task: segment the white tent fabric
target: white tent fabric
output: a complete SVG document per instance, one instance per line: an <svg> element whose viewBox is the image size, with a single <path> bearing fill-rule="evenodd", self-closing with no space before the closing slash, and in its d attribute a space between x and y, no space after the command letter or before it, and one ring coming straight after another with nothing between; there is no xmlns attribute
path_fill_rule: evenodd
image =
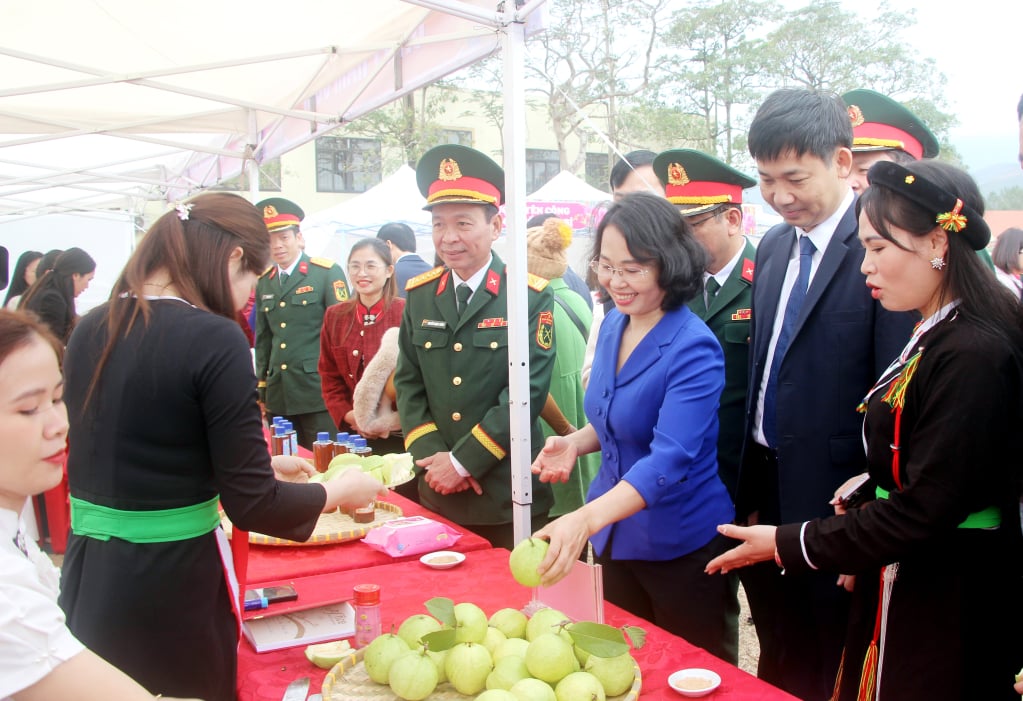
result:
<svg viewBox="0 0 1023 701"><path fill-rule="evenodd" d="M350 246L358 237L375 236L380 227L389 222L401 222L410 226L418 238L429 239L431 234L431 216L422 207L427 203L417 187L415 171L404 163L399 169L376 185L356 197L324 210L306 216L300 228L306 241L306 249L309 253L339 260L345 260ZM432 249L432 242L429 251L419 251L426 259Z"/></svg>
<svg viewBox="0 0 1023 701"><path fill-rule="evenodd" d="M577 176L567 171L561 171L545 184L528 196L528 200L545 201L554 201L588 203L595 203L611 199L610 195L590 185Z"/></svg>
<svg viewBox="0 0 1023 701"><path fill-rule="evenodd" d="M28 3L3 3L0 9L4 37L0 51L0 215L113 208L139 210L147 199L177 200L272 158L500 49L493 0L334 0L292 0L285 4L268 0L179 0L173 4L129 0L36 0Z"/></svg>

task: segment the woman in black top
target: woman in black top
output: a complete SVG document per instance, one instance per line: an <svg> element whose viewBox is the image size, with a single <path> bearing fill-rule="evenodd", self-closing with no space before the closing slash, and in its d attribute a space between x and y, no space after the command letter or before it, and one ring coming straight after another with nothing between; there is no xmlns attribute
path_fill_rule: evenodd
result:
<svg viewBox="0 0 1023 701"><path fill-rule="evenodd" d="M23 296L19 308L33 312L47 325L57 338L66 344L77 318L74 299L87 289L95 274L96 263L88 253L76 246L66 250L57 257L51 270L44 272Z"/></svg>

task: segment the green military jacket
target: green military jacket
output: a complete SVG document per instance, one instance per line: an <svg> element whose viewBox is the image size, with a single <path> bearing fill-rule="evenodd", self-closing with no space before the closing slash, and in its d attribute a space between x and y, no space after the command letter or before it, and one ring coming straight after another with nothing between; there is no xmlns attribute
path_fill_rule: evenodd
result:
<svg viewBox="0 0 1023 701"><path fill-rule="evenodd" d="M423 505L460 524L500 524L512 521L508 368L507 280L504 263L494 254L491 266L460 319L450 271L439 267L411 279L406 286L407 299L399 335L399 356L394 383L406 448L417 460L448 450L481 485L482 497L471 490L441 496L420 479L420 494ZM538 421L548 393L554 361L552 296L545 279L530 275L528 299L529 369L530 380L531 454L535 458L542 447L543 436ZM553 503L551 487L532 478L532 514L546 514Z"/></svg>
<svg viewBox="0 0 1023 701"><path fill-rule="evenodd" d="M702 319L717 337L723 349L725 361L725 383L720 400L719 411L718 464L720 477L734 500L745 428L745 401L748 382L749 343L752 295L752 286L756 248L747 240L739 260L709 305L705 305L702 293L689 302L690 309Z"/></svg>
<svg viewBox="0 0 1023 701"><path fill-rule="evenodd" d="M322 322L326 308L348 298L347 282L341 268L330 259L311 258L303 252L293 272L282 287L276 264L261 276L256 286L255 360L259 394L269 414L293 415L325 411L318 368Z"/></svg>

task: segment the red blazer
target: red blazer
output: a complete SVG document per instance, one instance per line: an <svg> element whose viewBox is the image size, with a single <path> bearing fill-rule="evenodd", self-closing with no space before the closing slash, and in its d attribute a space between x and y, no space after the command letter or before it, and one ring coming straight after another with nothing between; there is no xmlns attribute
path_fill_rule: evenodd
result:
<svg viewBox="0 0 1023 701"><path fill-rule="evenodd" d="M383 334L388 328L400 326L405 300L395 297L384 309L373 325L363 325L357 314L357 302L353 299L329 307L324 315L320 341L320 353L318 369L322 385L322 395L327 409L338 428L345 426L344 418L353 408L353 395L356 385L361 378L365 367L378 351Z"/></svg>

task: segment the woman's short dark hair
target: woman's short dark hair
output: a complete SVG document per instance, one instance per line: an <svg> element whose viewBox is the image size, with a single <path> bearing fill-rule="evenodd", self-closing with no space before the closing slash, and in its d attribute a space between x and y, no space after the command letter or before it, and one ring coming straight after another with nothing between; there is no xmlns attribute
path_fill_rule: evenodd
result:
<svg viewBox="0 0 1023 701"><path fill-rule="evenodd" d="M10 280L10 284L2 306L6 307L11 298L21 295L26 291L29 286L25 279L25 274L28 267L31 263L42 258L44 253L30 250L21 254L17 261Z"/></svg>
<svg viewBox="0 0 1023 701"><path fill-rule="evenodd" d="M384 239L366 237L359 240L352 246L349 253L348 260L350 262L352 255L358 251L367 248L371 248L374 253L379 256L386 266L392 266L393 262L390 250ZM392 273L385 284L382 293L382 298L385 304L389 304L397 294L395 277ZM354 282L351 280L353 289L355 289ZM358 295L357 289L355 294Z"/></svg>
<svg viewBox="0 0 1023 701"><path fill-rule="evenodd" d="M1007 229L999 235L993 248L991 255L994 265L1008 274L1019 274L1019 256L1023 249L1023 229L1012 227Z"/></svg>
<svg viewBox="0 0 1023 701"><path fill-rule="evenodd" d="M658 286L665 291L662 309L666 311L677 309L701 292L706 261L706 252L695 238L690 227L676 207L663 198L647 192L636 192L628 195L610 207L597 229L591 259L599 259L604 233L608 226L614 226L623 235L629 252L638 263L656 269ZM609 297L607 291L600 289L600 301L605 302Z"/></svg>
<svg viewBox="0 0 1023 701"><path fill-rule="evenodd" d="M31 312L0 309L0 364L6 361L11 354L37 340L41 340L51 347L57 357L58 365L62 360L64 349L63 343L57 339L47 326L43 323Z"/></svg>

